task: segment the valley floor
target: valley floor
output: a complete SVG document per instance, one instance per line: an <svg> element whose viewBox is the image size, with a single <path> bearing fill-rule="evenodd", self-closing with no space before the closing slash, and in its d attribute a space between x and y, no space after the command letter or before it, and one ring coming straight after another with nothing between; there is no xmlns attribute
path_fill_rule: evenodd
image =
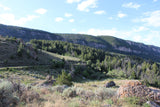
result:
<svg viewBox="0 0 160 107"><path fill-rule="evenodd" d="M17 82L20 82L20 84L25 84L25 87L30 87L29 91L27 90L26 89L27 94L26 98L30 99L31 98L33 97L33 99L29 101L30 100L24 100L18 103L18 107L69 107L120 107L118 106L125 107L138 107L142 106L149 107L147 104L139 105L137 103L137 99L133 98L128 98L120 99L116 96L117 90L119 87L129 81L138 81L136 80L131 80L109 79L100 80L98 81L84 80L80 82L75 82L74 81L73 86L69 87L64 85L60 86L56 86L44 85L46 76L45 71L41 72L35 69L31 70L32 69L24 69L20 68L15 69L11 68L2 68L4 69L0 69L0 74L1 82L4 81L11 79ZM110 81L114 81L116 85L117 86L115 86L111 88L107 88L106 89L105 84ZM31 95L30 90L31 91L38 93L36 94ZM56 71L58 74L58 69L55 69L54 73L56 74ZM38 97L35 95L39 95Z"/></svg>

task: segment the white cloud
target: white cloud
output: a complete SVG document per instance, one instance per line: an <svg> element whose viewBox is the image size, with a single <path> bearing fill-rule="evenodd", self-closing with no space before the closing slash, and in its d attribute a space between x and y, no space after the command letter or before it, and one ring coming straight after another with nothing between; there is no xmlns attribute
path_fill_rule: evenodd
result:
<svg viewBox="0 0 160 107"><path fill-rule="evenodd" d="M132 8L139 9L137 8L141 7L141 5L131 2L130 3L124 4L123 3L122 7L128 8Z"/></svg>
<svg viewBox="0 0 160 107"><path fill-rule="evenodd" d="M153 0L153 2L157 2L159 0Z"/></svg>
<svg viewBox="0 0 160 107"><path fill-rule="evenodd" d="M82 0L67 0L67 4L68 3L80 2Z"/></svg>
<svg viewBox="0 0 160 107"><path fill-rule="evenodd" d="M10 8L5 6L1 4L0 3L0 8L1 8L6 11L11 10Z"/></svg>
<svg viewBox="0 0 160 107"><path fill-rule="evenodd" d="M135 35L137 36L133 36L133 41L140 42L142 42L142 36L140 35Z"/></svg>
<svg viewBox="0 0 160 107"><path fill-rule="evenodd" d="M95 11L94 14L98 14L99 15L107 13L103 10L99 11Z"/></svg>
<svg viewBox="0 0 160 107"><path fill-rule="evenodd" d="M160 46L159 40L160 34L160 32L159 31L151 30L151 29L140 26L139 29L136 30L139 32L133 31L135 30L130 31L130 35L128 39L134 41L147 44L151 45Z"/></svg>
<svg viewBox="0 0 160 107"><path fill-rule="evenodd" d="M58 17L54 20L57 22L60 22L64 20L62 17Z"/></svg>
<svg viewBox="0 0 160 107"><path fill-rule="evenodd" d="M128 15L121 12L118 12L117 16L120 18L126 17Z"/></svg>
<svg viewBox="0 0 160 107"><path fill-rule="evenodd" d="M72 31L75 32L77 30L73 28Z"/></svg>
<svg viewBox="0 0 160 107"><path fill-rule="evenodd" d="M160 36L160 31L156 31L148 29L148 28L143 28L145 27L141 26L137 28L140 28L136 30L139 30L139 32L135 32L134 29L130 30L118 30L114 28L110 29L95 29L93 28L86 31L80 32L78 33L83 34L87 34L96 36L101 35L107 35L116 37L121 38L127 40L129 40L143 43L153 45L160 46L159 38ZM147 31L145 30L147 29Z"/></svg>
<svg viewBox="0 0 160 107"><path fill-rule="evenodd" d="M73 15L70 13L65 13L65 17L71 17Z"/></svg>
<svg viewBox="0 0 160 107"><path fill-rule="evenodd" d="M29 15L25 17L22 17L18 19L16 19L14 14L6 13L4 14L0 14L0 23L4 24L13 25L21 26L28 22L28 21L32 21L34 19L38 17L38 16L33 15Z"/></svg>
<svg viewBox="0 0 160 107"><path fill-rule="evenodd" d="M112 17L107 18L110 20L111 20L114 18Z"/></svg>
<svg viewBox="0 0 160 107"><path fill-rule="evenodd" d="M90 8L96 8L97 6L96 2L98 1L96 0L86 0L84 1L79 4L78 5L77 9L81 11L89 12L90 10Z"/></svg>
<svg viewBox="0 0 160 107"><path fill-rule="evenodd" d="M75 21L74 19L70 19L69 22L71 22L71 23Z"/></svg>
<svg viewBox="0 0 160 107"><path fill-rule="evenodd" d="M134 27L133 31L135 32L139 32L148 30L150 29L144 26L141 26L135 29Z"/></svg>
<svg viewBox="0 0 160 107"><path fill-rule="evenodd" d="M149 12L145 13L145 18L142 18L140 21L145 23L146 25L156 27L160 27L160 10L156 10L158 11Z"/></svg>
<svg viewBox="0 0 160 107"><path fill-rule="evenodd" d="M44 14L48 11L47 10L43 8L40 8L34 11L37 13L40 14Z"/></svg>

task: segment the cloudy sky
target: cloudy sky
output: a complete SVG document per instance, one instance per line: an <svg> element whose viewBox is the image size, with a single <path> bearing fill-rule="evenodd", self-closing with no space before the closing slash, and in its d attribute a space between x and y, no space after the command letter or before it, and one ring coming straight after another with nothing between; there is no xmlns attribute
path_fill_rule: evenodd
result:
<svg viewBox="0 0 160 107"><path fill-rule="evenodd" d="M138 42L142 42L146 44L160 46L160 0L0 0L0 23L2 24L13 25L32 28L39 29L55 33L82 33L96 35L94 36L101 35L109 35L124 39Z"/></svg>

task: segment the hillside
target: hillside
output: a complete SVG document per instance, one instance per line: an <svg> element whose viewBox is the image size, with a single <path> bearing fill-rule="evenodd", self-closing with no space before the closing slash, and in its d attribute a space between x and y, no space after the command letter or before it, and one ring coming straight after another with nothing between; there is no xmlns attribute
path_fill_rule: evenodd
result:
<svg viewBox="0 0 160 107"><path fill-rule="evenodd" d="M6 38L0 37L0 51L1 49L0 56L0 67L11 66L25 66L42 65L47 65L51 64L52 59L58 60L62 60L63 58L67 61L73 61L78 62L79 60L78 58L70 57L68 55L68 57L52 53L44 51L37 50L32 47L31 45L27 44L25 44L22 40L13 38ZM19 51L21 52L18 52Z"/></svg>
<svg viewBox="0 0 160 107"><path fill-rule="evenodd" d="M158 87L160 87L160 77L159 72L160 64L156 63L157 62L148 61L138 57L129 55L118 54L106 52L100 49L93 48L82 45L70 43L62 41L36 40L35 39L30 41L30 43L37 48L43 50L48 51L52 53L56 53L62 55L76 57L82 60L83 61L85 61L88 67L85 70L80 68L76 68L75 72L75 76L77 74L81 74L85 77L91 79L98 79L102 78L106 74L111 77L117 78L121 78L123 77L131 79L139 79L143 80L149 84Z"/></svg>
<svg viewBox="0 0 160 107"><path fill-rule="evenodd" d="M65 41L78 44L84 45L96 48L105 50L106 51L119 53L123 54L132 55L138 56L143 58L155 61L160 62L160 48L155 46L147 45L130 41L124 40L110 36L96 36L80 34L67 34L51 33L44 31L32 29L25 28L12 26L8 26L0 24L0 35L7 36L12 36L17 38L21 38L25 41L29 41L32 39L51 40L56 40ZM151 56L153 57L150 57Z"/></svg>

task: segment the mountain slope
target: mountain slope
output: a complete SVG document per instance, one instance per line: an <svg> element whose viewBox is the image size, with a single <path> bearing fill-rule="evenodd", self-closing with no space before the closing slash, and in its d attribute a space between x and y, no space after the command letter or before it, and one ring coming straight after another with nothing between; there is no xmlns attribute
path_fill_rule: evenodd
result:
<svg viewBox="0 0 160 107"><path fill-rule="evenodd" d="M0 51L1 49L0 54L0 67L11 66L25 66L42 65L46 65L50 64L52 59L55 59L55 57L45 52L41 52L32 48L30 45L25 44L22 40L18 39L11 38L7 39L0 36Z"/></svg>
<svg viewBox="0 0 160 107"><path fill-rule="evenodd" d="M140 57L151 60L160 62L160 48L155 46L147 45L140 43L138 43L121 39L110 36L96 36L80 34L65 34L55 33L51 33L44 31L25 28L20 27L10 26L0 24L0 35L7 36L12 36L17 38L21 38L25 41L30 41L31 39L56 40L65 41L78 44L84 45L96 48L105 50L106 51L119 53L123 54L139 56Z"/></svg>

